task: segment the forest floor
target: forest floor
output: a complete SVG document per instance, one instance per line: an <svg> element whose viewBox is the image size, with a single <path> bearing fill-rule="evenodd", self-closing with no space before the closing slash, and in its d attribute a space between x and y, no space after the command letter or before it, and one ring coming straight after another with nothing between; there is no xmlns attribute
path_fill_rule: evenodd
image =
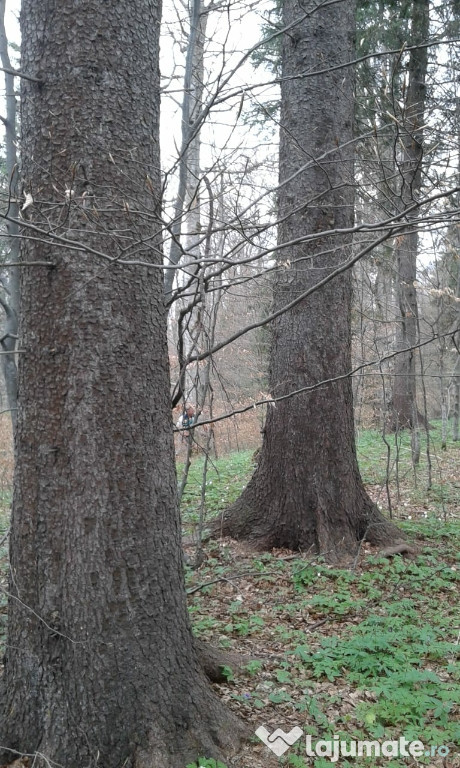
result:
<svg viewBox="0 0 460 768"><path fill-rule="evenodd" d="M380 556L377 550L364 544L357 558L339 568L327 566L321 559L281 550L257 554L229 539L204 545L204 560L198 569L186 568L186 582L194 634L216 646L245 656L246 664L225 668L226 682L215 686L218 693L254 732L262 725L267 731L301 729L302 736L279 758L255 736L236 757L229 757L226 765L238 768L270 768L283 765L295 768L324 768L331 765L328 745L317 742L339 737L352 750L352 741L422 741L424 754L418 757L396 757L390 744L387 757L340 757L333 764L343 768L362 766L396 768L419 765L437 768L460 768L460 612L460 443L448 442L446 450L441 450L439 428L430 431L431 488L427 492L428 472L426 444L416 474L411 464L408 440L384 442L378 432L364 431L357 435L360 468L370 494L388 515L390 504L392 516L418 550L418 554L390 559ZM208 460L204 479L204 457L194 455L181 505L186 532L195 532L201 512L210 520L238 496L253 471L252 450ZM1 589L6 589L7 541L0 544L0 658L5 637L6 601ZM7 530L11 484L2 478L2 459L0 455L0 543ZM205 768L223 768L204 754L198 763ZM312 755L307 756L305 736L311 737ZM194 547L189 547L186 554L193 563ZM10 478L10 467L3 476Z"/></svg>
<svg viewBox="0 0 460 768"><path fill-rule="evenodd" d="M365 543L358 558L340 568L327 566L322 560L280 550L257 554L229 539L204 546L204 561L197 570L187 568L187 585L194 632L203 640L253 659L241 667L226 669L227 682L215 688L254 732L263 725L270 734L279 728L288 733L297 726L304 735L278 759L255 735L250 745L227 765L255 768L283 765L299 768L330 768L329 745L319 746L317 740L344 740L348 750L352 740L397 741L401 737L424 744L422 757L341 757L334 764L341 767L419 765L460 768L460 444L448 443L446 450L440 450L440 432L436 428L430 431L431 490L426 491L428 474L426 447L415 476L407 437L398 446L391 436L389 450L377 432L366 431L357 436L361 473L374 500L388 513L389 497L393 516L420 554L387 559ZM252 453L248 450L208 462L206 474L205 518L211 519L238 496L253 471ZM196 528L202 506L203 458L194 458L182 502L184 526L189 534ZM313 755L306 755L306 735L311 737ZM213 760L200 760L202 767L217 768ZM194 551L191 546L186 552L193 563Z"/></svg>

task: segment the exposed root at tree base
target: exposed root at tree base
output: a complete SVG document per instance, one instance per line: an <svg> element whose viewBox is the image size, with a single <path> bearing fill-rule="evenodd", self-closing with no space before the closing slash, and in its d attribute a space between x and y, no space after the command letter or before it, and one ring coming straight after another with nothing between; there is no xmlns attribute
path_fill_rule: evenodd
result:
<svg viewBox="0 0 460 768"><path fill-rule="evenodd" d="M356 517L342 532L328 529L327 523L319 514L315 515L315 532L312 537L311 530L291 532L286 536L286 529L270 524L270 520L244 504L241 497L221 517L209 522L205 540L227 536L239 541L244 541L256 551L268 551L275 548L285 548L323 557L330 562L336 562L346 557L354 557L361 542L366 541L375 546L382 547L407 547L404 533L391 521L387 519L369 499L364 500L361 515Z"/></svg>
<svg viewBox="0 0 460 768"><path fill-rule="evenodd" d="M389 558L393 557L396 555L403 555L414 556L418 554L418 550L410 545L403 543L395 546L385 548L378 552L378 555L382 557Z"/></svg>
<svg viewBox="0 0 460 768"><path fill-rule="evenodd" d="M373 503L369 501L369 504L363 516L362 522L363 532L360 538L378 547L385 547L401 545L405 545L406 538L404 533L390 520L386 518Z"/></svg>
<svg viewBox="0 0 460 768"><path fill-rule="evenodd" d="M149 717L147 741L143 741L143 747L133 743L128 749L123 761L123 768L185 768L186 765L198 762L199 758L211 758L225 762L241 749L251 736L249 728L214 695L211 700L197 705L195 716L189 723L171 724L171 728L160 729L155 717ZM19 749L9 751L2 747L0 768L28 768L32 763L35 768L48 768L52 765L60 765L64 768L78 768L81 763L70 748L65 758L61 757L58 764L52 756L62 745L53 744L52 740L40 745L38 751L21 753ZM115 768L120 768L119 762L111 761L110 754L106 754L103 764ZM89 766L99 764L99 759L94 753L94 762L90 759ZM76 751L83 746L74 734Z"/></svg>
<svg viewBox="0 0 460 768"><path fill-rule="evenodd" d="M224 708L220 701L216 699L216 705L211 712L204 713L193 722L188 729L181 734L180 744L172 744L164 739L165 735L151 732L150 743L148 749L137 749L134 757L129 768L185 768L186 765L198 762L199 758L212 758L226 763L241 748L243 743L248 740L251 734L248 727L233 714Z"/></svg>
<svg viewBox="0 0 460 768"><path fill-rule="evenodd" d="M195 646L200 664L204 672L210 681L216 683L221 683L226 681L225 667L229 667L234 671L239 671L246 664L255 659L249 656L244 656L239 654L218 649L199 640L195 640Z"/></svg>

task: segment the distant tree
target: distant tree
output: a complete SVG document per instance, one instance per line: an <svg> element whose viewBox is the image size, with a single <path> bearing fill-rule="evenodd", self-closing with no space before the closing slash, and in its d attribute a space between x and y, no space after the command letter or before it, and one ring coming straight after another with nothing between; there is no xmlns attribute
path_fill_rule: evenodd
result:
<svg viewBox="0 0 460 768"><path fill-rule="evenodd" d="M238 744L240 725L211 691L200 665L189 624L184 586L170 407L160 231L156 218L160 190L158 140L159 95L158 56L159 4L154 0L113 0L109 3L24 0L22 10L22 68L38 81L22 81L22 156L24 189L35 200L23 225L21 288L19 407L11 537L8 637L0 704L0 763L11 762L20 752L35 756L34 765L153 768L168 766L179 768L200 755L216 756ZM140 267L126 262L131 253L146 266Z"/></svg>
<svg viewBox="0 0 460 768"><path fill-rule="evenodd" d="M201 140L201 119L200 114L203 108L204 70L204 51L206 39L206 28L212 3L208 7L204 6L203 0L193 0L190 7L189 23L181 111L181 136L180 155L178 159L179 176L177 193L174 205L174 217L170 227L172 236L167 262L169 266L179 265L186 248L190 255L199 256L194 251L199 250L200 236L200 187L201 179L200 162ZM167 302L171 302L175 271L168 268L165 272L165 297ZM188 235L189 242L185 243L184 233Z"/></svg>
<svg viewBox="0 0 460 768"><path fill-rule="evenodd" d="M394 430L410 427L413 432L413 460L418 461L419 447L416 437L419 418L416 391L415 350L403 351L416 346L418 338L418 312L416 288L418 245L417 214L409 216L407 231L400 234L396 241L396 278L398 309L396 346L400 352L395 360L394 379L390 422ZM400 210L410 207L419 198L422 186L424 153L423 137L428 59L427 48L423 46L429 35L430 5L429 0L414 0L411 5L411 45L419 46L410 51L408 65L408 80L403 111L399 121L397 140L402 149L398 158L397 167L401 180L398 203Z"/></svg>
<svg viewBox="0 0 460 768"><path fill-rule="evenodd" d="M19 302L19 267L17 266L19 254L19 228L17 222L19 208L18 201L18 168L16 122L17 109L15 88L4 21L6 0L0 0L0 60L4 70L6 115L3 121L5 129L5 162L4 171L6 176L8 209L10 219L6 224L6 232L9 237L5 250L7 254L5 261L10 264L4 274L0 274L0 305L4 314L4 324L0 334L0 368L2 369L7 397L7 404L10 411L13 428L15 430L17 419L17 368L15 356L18 328Z"/></svg>
<svg viewBox="0 0 460 768"><path fill-rule="evenodd" d="M269 406L259 464L246 489L218 524L223 533L247 540L261 548L282 547L318 552L332 560L355 553L359 539L365 538L376 544L392 542L401 537L397 529L382 517L364 490L355 453L351 380L347 375L351 367L351 273L347 271L277 318L273 324L270 363L270 390L274 399L292 395ZM350 255L351 237L342 231L353 226L354 217L353 128L354 109L353 69L345 66L354 58L355 6L351 0L322 7L316 3L285 0L283 22L288 31L283 35L280 134L280 161L278 269L274 284L274 310L283 307L337 269ZM292 396L296 390L339 378L310 392ZM312 234L316 238L298 245L291 243ZM327 235L328 230L338 230L339 235ZM323 73L311 76L318 67Z"/></svg>

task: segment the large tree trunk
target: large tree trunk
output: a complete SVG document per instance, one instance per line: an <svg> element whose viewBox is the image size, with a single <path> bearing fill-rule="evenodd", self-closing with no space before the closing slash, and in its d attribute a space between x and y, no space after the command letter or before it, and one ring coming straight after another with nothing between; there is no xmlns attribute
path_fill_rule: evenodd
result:
<svg viewBox="0 0 460 768"><path fill-rule="evenodd" d="M421 47L410 51L408 70L408 83L405 108L402 118L399 138L403 148L403 155L398 167L401 177L400 198L398 202L399 211L409 207L416 201L420 193L422 184L423 134L428 56L427 48ZM408 231L400 234L396 240L396 275L399 316L396 337L396 350L406 350L417 345L418 337L418 310L416 286L418 245L417 214L413 214L409 221ZM416 391L416 349L410 349L397 355L395 362L393 392L390 416L390 427L395 431L402 428L417 430L418 422L425 419L418 413ZM429 35L429 0L412 0L411 45L425 43Z"/></svg>
<svg viewBox="0 0 460 768"><path fill-rule="evenodd" d="M159 191L158 114L159 109L158 48L159 8L156 0L113 0L109 3L24 0L22 11L23 69L43 83L23 82L21 129L25 188L36 201L27 223L81 244L75 251L44 236L23 240L20 393L11 541L11 570L7 648L0 713L0 762L15 759L17 751L39 756L35 764L58 764L71 768L91 765L181 768L198 755L218 756L238 742L239 726L208 687L195 650L186 608L176 494L160 242L149 220L159 205ZM130 255L156 266L142 268L97 258L87 247L122 260ZM50 262L50 268L25 265L36 260Z"/></svg>
<svg viewBox="0 0 460 768"><path fill-rule="evenodd" d="M223 533L249 540L259 548L286 547L319 553L332 560L355 553L358 540L365 537L374 542L393 542L399 534L380 514L366 494L359 473L355 452L351 379L346 378L280 402L269 408L259 466L246 489L221 522ZM354 211L353 174L353 149L349 143L353 136L353 72L351 68L303 79L302 74L349 61L353 58L354 3L350 0L322 8L315 2L284 1L284 24L289 27L295 19L304 19L284 35L280 149L279 244L289 242L299 237L352 226ZM351 272L346 272L277 319L272 330L270 385L274 399L328 379L342 376L351 370ZM306 244L278 250L279 269L274 286L274 309L280 308L325 277L348 257L352 242L348 236L320 236Z"/></svg>

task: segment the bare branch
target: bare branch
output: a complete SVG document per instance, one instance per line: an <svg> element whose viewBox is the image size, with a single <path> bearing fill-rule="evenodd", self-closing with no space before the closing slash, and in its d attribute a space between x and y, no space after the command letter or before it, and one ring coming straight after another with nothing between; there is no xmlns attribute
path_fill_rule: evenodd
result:
<svg viewBox="0 0 460 768"><path fill-rule="evenodd" d="M428 345L439 339L451 337L452 333L435 335L410 347L390 353L374 360L359 365L347 372L338 376L320 381L313 385L303 387L278 397L261 399L240 408L236 408L230 412L208 420L202 420L188 428L193 429L218 422L249 411L258 407L266 405L276 407L276 403L289 399L298 395L314 391L318 389L329 385L333 383L347 379L366 368L379 365L388 360L393 359L399 356L415 349L419 349ZM183 429L175 427L174 431L179 432Z"/></svg>
<svg viewBox="0 0 460 768"><path fill-rule="evenodd" d="M0 67L0 71L13 76L22 78L23 79L40 84L43 84L43 81L39 79L26 74L20 70L18 70L8 67Z"/></svg>

